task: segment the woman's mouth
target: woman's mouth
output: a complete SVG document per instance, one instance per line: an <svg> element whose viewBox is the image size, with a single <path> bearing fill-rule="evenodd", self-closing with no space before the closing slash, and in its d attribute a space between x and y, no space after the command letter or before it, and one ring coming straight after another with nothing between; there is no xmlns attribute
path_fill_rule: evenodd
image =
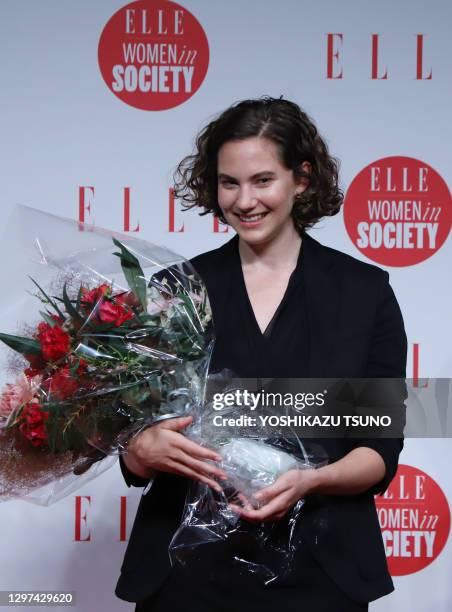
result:
<svg viewBox="0 0 452 612"><path fill-rule="evenodd" d="M250 215L237 215L241 223L247 226L253 225L252 226L259 224L262 219L269 213L266 212L262 213Z"/></svg>

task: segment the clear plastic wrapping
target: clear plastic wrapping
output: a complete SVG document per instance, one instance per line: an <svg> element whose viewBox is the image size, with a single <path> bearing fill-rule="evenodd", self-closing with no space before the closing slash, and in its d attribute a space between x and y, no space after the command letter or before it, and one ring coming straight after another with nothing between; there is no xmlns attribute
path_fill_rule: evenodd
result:
<svg viewBox="0 0 452 612"><path fill-rule="evenodd" d="M221 581L232 567L240 573L252 573L262 584L269 584L284 577L290 572L295 552L300 543L297 537L297 528L302 517L303 499L298 500L281 521L254 524L244 520L231 508L230 504L259 508L263 504L254 496L257 492L275 483L279 477L291 470L315 469L327 463L327 457L318 445L310 445L308 449L295 431L276 427L272 428L271 434L252 438L249 428L237 426L223 428L213 426L215 411L212 404L210 387L221 388L225 394L241 382L227 370L209 377L206 398L200 412L195 411L195 420L186 433L194 440L216 449L223 459L219 465L229 478L221 483L222 492L218 492L201 483L194 483L190 486L181 523L171 542L169 551L172 564L180 564L189 572L206 574ZM243 405L233 405L221 413L234 421L243 414Z"/></svg>
<svg viewBox="0 0 452 612"><path fill-rule="evenodd" d="M18 497L44 504L52 503L107 467L111 462L100 460L123 451L127 440L142 429L160 419L187 413L202 402L211 349L211 338L207 331L211 317L205 286L188 261L166 249L129 236L124 236L24 207L18 207L9 226L9 239L15 247L9 254L10 265L5 270L12 295L18 284L23 292L14 298L17 330L0 334L0 339L8 348L1 369L9 374L0 399L0 500ZM13 305L9 299L4 311ZM30 296L24 300L25 290Z"/></svg>

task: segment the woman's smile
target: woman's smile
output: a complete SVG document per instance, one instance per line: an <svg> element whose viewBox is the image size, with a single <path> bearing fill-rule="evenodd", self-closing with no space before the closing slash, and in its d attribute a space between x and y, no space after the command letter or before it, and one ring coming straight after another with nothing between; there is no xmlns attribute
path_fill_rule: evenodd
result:
<svg viewBox="0 0 452 612"><path fill-rule="evenodd" d="M268 215L268 212L262 212L264 213L245 214L235 213L239 219L242 226L246 228L254 228L260 226L265 217Z"/></svg>

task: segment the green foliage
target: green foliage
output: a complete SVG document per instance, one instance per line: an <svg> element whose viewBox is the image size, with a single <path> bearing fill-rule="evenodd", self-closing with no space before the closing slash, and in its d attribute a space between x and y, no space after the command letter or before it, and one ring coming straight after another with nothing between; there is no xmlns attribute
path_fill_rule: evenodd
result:
<svg viewBox="0 0 452 612"><path fill-rule="evenodd" d="M43 311L39 311L40 314L43 319L49 326L53 327L59 324L58 323L48 312Z"/></svg>
<svg viewBox="0 0 452 612"><path fill-rule="evenodd" d="M120 250L120 252L112 253L120 258L121 262L121 266L130 289L140 302L145 312L147 309L147 295L146 297L147 282L144 273L138 260L121 242L114 238L113 237L113 242Z"/></svg>
<svg viewBox="0 0 452 612"><path fill-rule="evenodd" d="M72 302L67 293L66 282L63 287L63 301L67 314L73 318L76 322L80 323L83 319L76 307L73 306Z"/></svg>
<svg viewBox="0 0 452 612"><path fill-rule="evenodd" d="M2 333L0 333L0 340L8 346L14 350L24 355L41 355L41 348L40 343L36 340L24 337Z"/></svg>
<svg viewBox="0 0 452 612"><path fill-rule="evenodd" d="M59 317L60 317L64 320L65 318L63 312L60 310L55 301L50 298L47 294L40 286L32 277L29 277L30 279L35 285L36 286L43 297L39 298L45 303L47 303L51 305L54 309Z"/></svg>

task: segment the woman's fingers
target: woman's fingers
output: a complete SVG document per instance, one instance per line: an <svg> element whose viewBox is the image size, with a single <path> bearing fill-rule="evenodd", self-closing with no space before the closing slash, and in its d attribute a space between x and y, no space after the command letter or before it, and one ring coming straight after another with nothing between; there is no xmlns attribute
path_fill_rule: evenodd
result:
<svg viewBox="0 0 452 612"><path fill-rule="evenodd" d="M161 429L165 429L175 431L179 431L184 429L193 421L193 416L187 416L181 417L169 418L154 426Z"/></svg>
<svg viewBox="0 0 452 612"><path fill-rule="evenodd" d="M221 486L214 480L192 469L185 464L174 461L167 465L170 469L171 467L171 471L198 481L207 485L216 491L220 493L222 490Z"/></svg>
<svg viewBox="0 0 452 612"><path fill-rule="evenodd" d="M255 509L249 500L243 493L239 492L237 496L241 502L242 506L245 510L249 510L250 511Z"/></svg>
<svg viewBox="0 0 452 612"><path fill-rule="evenodd" d="M153 469L175 472L207 484L216 490L221 491L221 487L215 479L227 480L227 476L219 466L211 462L218 462L222 461L221 455L190 440L183 435L182 430L190 424L192 416L169 419L154 426L144 432L135 449L133 449L139 463Z"/></svg>
<svg viewBox="0 0 452 612"><path fill-rule="evenodd" d="M227 475L220 468L205 461L199 460L193 457L182 451L175 457L178 462L184 464L193 470L199 473L203 474L207 476L215 476L223 480L227 480Z"/></svg>
<svg viewBox="0 0 452 612"><path fill-rule="evenodd" d="M234 504L229 504L230 508L244 519L250 522L256 522L273 521L280 520L287 512L281 512L277 514L266 516L268 515L258 516L251 513L247 512L241 507Z"/></svg>
<svg viewBox="0 0 452 612"><path fill-rule="evenodd" d="M200 458L205 459L210 459L217 462L222 462L222 457L218 453L202 446L192 441L187 438L181 436L181 438L178 437L177 442L177 446L185 452L191 456Z"/></svg>
<svg viewBox="0 0 452 612"><path fill-rule="evenodd" d="M287 513L287 511L283 511L283 512L277 514L275 517L276 520L281 520Z"/></svg>
<svg viewBox="0 0 452 612"><path fill-rule="evenodd" d="M235 511L236 508L240 510L242 509L253 510L254 508L252 504L244 494L236 490L232 494L228 496L228 505Z"/></svg>
<svg viewBox="0 0 452 612"><path fill-rule="evenodd" d="M254 522L259 522L271 520L278 515L284 516L290 506L290 500L287 494L281 494L260 509L239 508L239 514L247 520Z"/></svg>
<svg viewBox="0 0 452 612"><path fill-rule="evenodd" d="M269 501L282 493L290 488L290 484L289 484L282 478L278 478L272 485L264 488L258 491L254 496L259 502L265 502Z"/></svg>
<svg viewBox="0 0 452 612"><path fill-rule="evenodd" d="M236 492L231 504L229 503L230 508L238 514L249 520L254 520L247 517L253 517L256 510L248 498L242 493ZM240 501L241 505L240 506L235 502Z"/></svg>

